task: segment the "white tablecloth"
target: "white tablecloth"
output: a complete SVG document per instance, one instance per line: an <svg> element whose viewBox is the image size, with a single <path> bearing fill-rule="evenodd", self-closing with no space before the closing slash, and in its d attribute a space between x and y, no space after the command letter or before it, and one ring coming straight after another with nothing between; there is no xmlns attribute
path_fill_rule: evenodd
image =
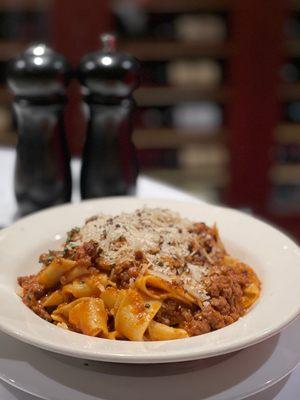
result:
<svg viewBox="0 0 300 400"><path fill-rule="evenodd" d="M4 150L0 149L0 227L9 225L13 220L16 209L16 205L13 193L13 175L14 153L10 150ZM269 389L259 394L250 397L248 400L300 400L300 367L298 367L291 375ZM150 179L143 177L138 178L137 193L138 197L161 197L166 198L195 200L195 198L181 191ZM0 400L36 400L36 397L26 394L0 381ZM72 161L73 189L72 201L79 201L78 178L79 174L80 164L77 159ZM299 333L299 341L300 339L300 331Z"/></svg>

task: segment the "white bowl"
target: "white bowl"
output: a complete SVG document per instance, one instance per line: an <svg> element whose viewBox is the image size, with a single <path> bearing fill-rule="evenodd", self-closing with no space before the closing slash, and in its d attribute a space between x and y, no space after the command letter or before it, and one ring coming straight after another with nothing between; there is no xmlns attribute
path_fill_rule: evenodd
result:
<svg viewBox="0 0 300 400"><path fill-rule="evenodd" d="M39 347L59 353L81 358L122 363L155 363L174 362L204 358L232 352L259 342L279 332L300 314L300 252L298 247L291 239L267 224L240 212L222 207L218 207L203 203L190 203L167 200L142 199L126 197L87 201L77 204L57 207L40 212L25 218L0 232L0 330L23 341ZM259 300L246 315L228 327L206 334L185 339L161 342L140 342L118 341L90 337L61 329L40 318L24 305L16 293L17 283L17 276L35 273L41 268L37 261L40 253L46 250L57 248L64 238L67 231L73 227L83 224L86 218L100 212L116 214L122 211L132 211L145 205L152 207L167 207L194 221L203 221L209 224L217 223L225 246L231 254L252 266L262 281L262 292Z"/></svg>

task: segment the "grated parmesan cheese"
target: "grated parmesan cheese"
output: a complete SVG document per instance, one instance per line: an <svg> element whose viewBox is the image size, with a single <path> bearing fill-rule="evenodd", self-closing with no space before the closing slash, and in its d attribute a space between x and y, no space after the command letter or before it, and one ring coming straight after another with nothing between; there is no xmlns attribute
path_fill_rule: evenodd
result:
<svg viewBox="0 0 300 400"><path fill-rule="evenodd" d="M191 263L187 261L188 257L193 256L194 251L190 251L191 243L199 240L199 235L192 231L194 223L176 213L166 209L154 208L144 208L130 213L124 213L114 216L101 214L87 221L85 225L81 228L75 238L67 246L75 247L92 240L97 243L101 253L101 259L107 264L112 266L125 261L131 261L135 259L135 253L140 250L146 260L147 265L143 270L151 274L156 275L170 282L175 281L182 284L183 288L191 293L201 301L206 301L208 297L202 280L208 275L212 261L203 247L203 253L207 260L200 263ZM204 239L208 238L206 231Z"/></svg>

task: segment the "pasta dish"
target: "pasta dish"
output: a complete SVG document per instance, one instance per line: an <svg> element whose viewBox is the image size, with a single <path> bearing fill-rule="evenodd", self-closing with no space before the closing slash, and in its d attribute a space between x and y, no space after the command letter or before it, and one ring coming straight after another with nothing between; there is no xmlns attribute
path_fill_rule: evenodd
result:
<svg viewBox="0 0 300 400"><path fill-rule="evenodd" d="M18 278L23 302L39 316L59 327L87 335L103 338L137 341L151 341L177 339L207 333L224 327L238 320L258 298L260 293L260 281L252 268L228 254L221 241L216 226L210 227L203 223L193 222L168 209L154 208L143 208L130 213L124 213L114 216L102 214L89 218L83 226L73 228L68 234L63 246L58 250L51 250L41 255L39 261L42 267L37 274Z"/></svg>

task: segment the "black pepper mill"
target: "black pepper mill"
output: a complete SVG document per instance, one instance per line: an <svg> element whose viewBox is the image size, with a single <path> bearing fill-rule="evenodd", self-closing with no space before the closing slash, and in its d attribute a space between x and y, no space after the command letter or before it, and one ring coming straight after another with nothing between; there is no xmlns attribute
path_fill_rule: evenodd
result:
<svg viewBox="0 0 300 400"><path fill-rule="evenodd" d="M97 52L86 55L81 61L78 70L78 74L82 87L84 99L88 106L88 127L83 154L81 177L81 198L88 198L117 195L134 194L138 169L134 145L131 140L132 128L132 113L134 105L132 94L139 84L139 62L134 58L126 54L117 52L115 46L115 37L110 34L103 34L101 38L103 46L102 51Z"/></svg>
<svg viewBox="0 0 300 400"><path fill-rule="evenodd" d="M71 190L70 158L68 153L63 123L63 111L66 100L65 91L70 75L70 68L65 58L48 47L44 44L38 44L30 47L22 54L10 62L8 70L8 83L14 94L13 110L17 124L18 136L17 152L15 168L15 192L19 208L18 215L24 215L43 208L70 201Z"/></svg>

